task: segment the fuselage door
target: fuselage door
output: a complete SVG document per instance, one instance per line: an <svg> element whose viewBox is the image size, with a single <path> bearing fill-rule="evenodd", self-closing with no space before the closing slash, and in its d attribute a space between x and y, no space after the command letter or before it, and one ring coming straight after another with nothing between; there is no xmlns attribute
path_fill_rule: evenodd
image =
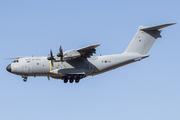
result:
<svg viewBox="0 0 180 120"><path fill-rule="evenodd" d="M25 73L32 73L32 66L22 66L22 72Z"/></svg>
<svg viewBox="0 0 180 120"><path fill-rule="evenodd" d="M28 66L28 73L32 73L32 66Z"/></svg>

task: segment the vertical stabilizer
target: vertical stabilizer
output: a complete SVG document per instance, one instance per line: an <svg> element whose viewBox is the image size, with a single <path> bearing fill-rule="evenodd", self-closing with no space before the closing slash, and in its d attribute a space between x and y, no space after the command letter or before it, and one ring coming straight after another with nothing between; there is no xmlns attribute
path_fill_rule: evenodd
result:
<svg viewBox="0 0 180 120"><path fill-rule="evenodd" d="M141 26L139 27L137 32L135 36L134 37L125 51L125 52L130 53L139 53L143 55L146 55L149 51L154 43L158 37L162 37L161 36L160 34L162 30L160 29L174 24L176 23L172 23L170 24L166 24L150 27L145 26Z"/></svg>

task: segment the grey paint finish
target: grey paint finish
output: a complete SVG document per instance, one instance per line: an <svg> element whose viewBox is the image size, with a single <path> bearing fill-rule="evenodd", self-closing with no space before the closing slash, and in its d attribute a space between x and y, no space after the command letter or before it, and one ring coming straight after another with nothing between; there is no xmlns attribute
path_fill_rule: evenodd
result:
<svg viewBox="0 0 180 120"><path fill-rule="evenodd" d="M161 28L166 27L173 24L163 24L165 25L161 25L152 27L141 26L139 27L137 32L127 48L124 53L120 54L109 55L101 56L90 56L96 51L95 48L99 46L99 44L95 45L88 46L80 49L67 51L63 53L64 55L64 59L62 62L58 56L54 54L54 59L55 59L53 63L54 67L52 66L51 62L52 61L47 59L47 57L25 57L19 58L10 64L7 68L8 71L15 74L20 75L24 78L24 81L26 81L28 76L49 76L58 79L63 79L66 84L67 80L71 81L72 83L74 78L77 83L78 83L80 79L87 76L100 74L119 67L138 61L147 57L149 57L148 53L150 49L156 40L157 38L161 36L160 34L162 30L160 30Z"/></svg>

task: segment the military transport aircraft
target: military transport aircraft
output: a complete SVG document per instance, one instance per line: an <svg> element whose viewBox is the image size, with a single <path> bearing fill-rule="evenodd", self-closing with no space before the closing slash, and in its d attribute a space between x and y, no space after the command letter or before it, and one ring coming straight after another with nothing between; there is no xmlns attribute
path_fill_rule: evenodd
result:
<svg viewBox="0 0 180 120"><path fill-rule="evenodd" d="M68 81L72 84L74 80L77 83L83 78L103 73L116 68L135 62L145 58L149 57L148 53L150 49L158 37L161 37L160 33L162 32L161 28L163 28L174 24L176 23L171 23L169 24L165 24L151 27L143 26L139 26L138 30L134 37L127 48L122 54L118 54L99 56L92 56L96 51L96 47L97 47L101 44L92 45L82 48L74 50L70 50L65 52L64 53L60 45L59 52L59 53L55 55L54 56L52 52L50 49L50 54L49 56L41 57L19 57L10 64L8 65L6 69L10 72L14 74L22 76L24 82L26 82L28 77L31 76L47 76L49 81L51 77L57 79L62 79L66 84Z"/></svg>

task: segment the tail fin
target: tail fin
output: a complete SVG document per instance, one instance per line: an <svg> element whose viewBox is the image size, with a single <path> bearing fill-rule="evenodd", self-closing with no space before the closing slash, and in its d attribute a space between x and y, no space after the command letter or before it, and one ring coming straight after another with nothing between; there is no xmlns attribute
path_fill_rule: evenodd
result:
<svg viewBox="0 0 180 120"><path fill-rule="evenodd" d="M174 24L176 23L172 23L170 24L166 24L150 27L145 26L141 26L139 27L137 32L135 36L134 37L125 51L125 52L130 53L139 53L145 55L147 54L154 43L158 37L162 37L161 36L160 34L162 30L160 29Z"/></svg>

